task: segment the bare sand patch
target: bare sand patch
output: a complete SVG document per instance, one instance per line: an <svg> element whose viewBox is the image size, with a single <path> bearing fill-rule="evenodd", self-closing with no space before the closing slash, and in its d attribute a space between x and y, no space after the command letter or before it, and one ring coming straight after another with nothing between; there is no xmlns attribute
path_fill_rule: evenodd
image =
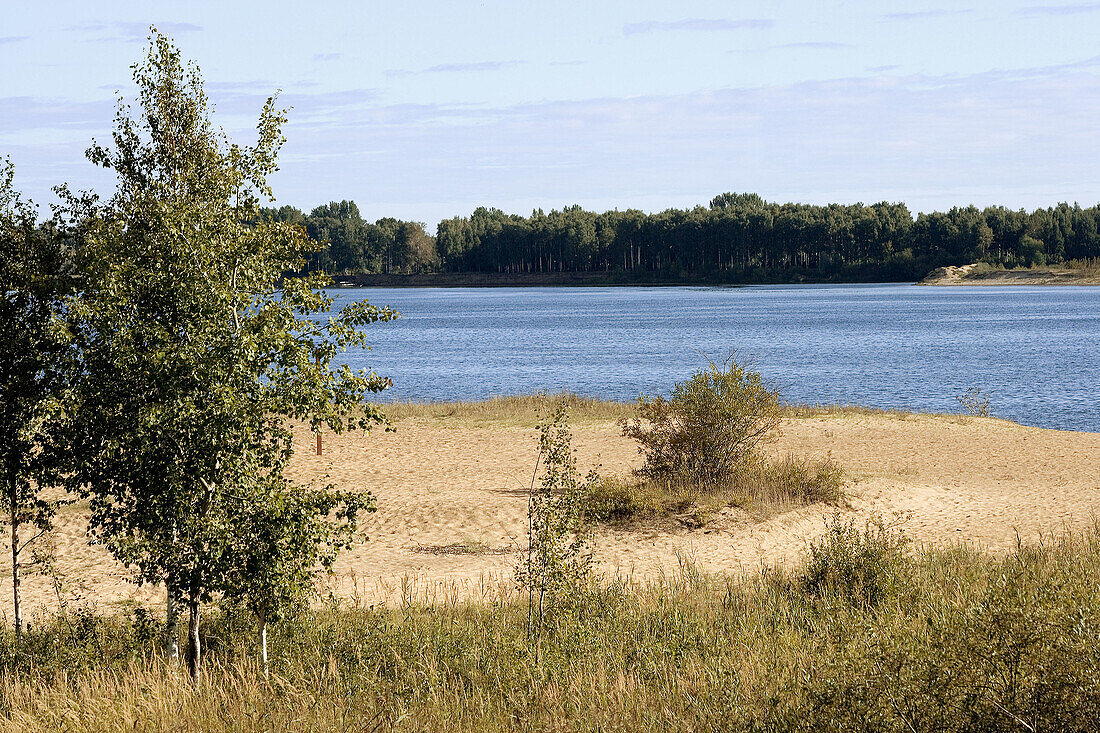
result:
<svg viewBox="0 0 1100 733"><path fill-rule="evenodd" d="M399 420L396 433L324 435L324 456L314 456L312 435L302 431L293 469L297 477L372 490L380 508L364 522L367 541L344 555L338 564L333 590L366 603L414 598L491 597L509 575L524 541L526 494L535 460L535 433L529 426L503 423L468 423L429 418ZM919 543L970 543L996 553L1014 548L1018 537L1025 541L1089 525L1100 508L1100 434L1045 430L992 419L852 411L788 418L779 439L768 447L775 455L832 456L846 471L849 506L842 511L859 517L904 512L912 514L905 531ZM604 569L643 578L674 571L683 557L712 572L755 571L762 564L798 563L809 541L821 534L832 507L813 504L758 523L740 510L726 510L701 529L653 528L601 530L597 536L597 557ZM131 585L127 571L85 540L86 514L80 505L66 509L55 534L59 566L66 580L65 592L104 609L161 602L161 589ZM583 468L598 464L604 472L625 472L641 463L634 443L622 437L613 421L577 424L574 441ZM32 576L25 580L25 600L30 610L55 611L58 599L50 577ZM0 611L10 616L10 572L0 582Z"/></svg>
<svg viewBox="0 0 1100 733"><path fill-rule="evenodd" d="M1095 267L1036 267L1007 270L994 268L983 263L973 263L968 265L958 266L947 266L938 268L920 281L918 285L942 286L975 285L1100 285L1100 271Z"/></svg>

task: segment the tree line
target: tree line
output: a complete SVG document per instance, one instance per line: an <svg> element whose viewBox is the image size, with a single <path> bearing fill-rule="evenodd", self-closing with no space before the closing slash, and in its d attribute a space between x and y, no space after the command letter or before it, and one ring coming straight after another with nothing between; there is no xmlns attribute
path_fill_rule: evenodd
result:
<svg viewBox="0 0 1100 733"><path fill-rule="evenodd" d="M469 216L446 219L438 223L435 237L428 236L422 224L381 218L374 225L364 221L353 201L321 205L307 215L290 206L264 212L268 217L300 224L322 248L306 262L308 268L343 275L378 273L502 273L617 272L630 277L707 277L735 281L816 279L827 280L917 280L936 267L981 262L1007 267L1042 265L1100 258L1100 206L1085 207L1063 203L1029 212L1001 207L955 207L945 212L921 213L915 217L903 203L812 205L768 202L756 194L723 193L704 206L647 214L638 210L592 212L576 206L523 216L480 207Z"/></svg>

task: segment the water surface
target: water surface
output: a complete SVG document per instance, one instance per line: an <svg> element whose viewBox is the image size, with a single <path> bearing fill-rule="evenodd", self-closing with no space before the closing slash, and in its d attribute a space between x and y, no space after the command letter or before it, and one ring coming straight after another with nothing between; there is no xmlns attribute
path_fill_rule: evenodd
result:
<svg viewBox="0 0 1100 733"><path fill-rule="evenodd" d="M338 290L339 298L391 305L403 314L397 322L369 326L373 351L345 354L347 363L392 377L395 386L385 399L470 400L500 395L566 390L610 399L633 400L641 393L660 394L704 364L706 357L720 359L733 352L750 361L792 402L850 404L929 411L961 411L954 397L970 386L992 393L993 414L1035 426L1100 431L1096 399L1100 358L1100 287L922 287L890 284L825 286L536 288L408 289L363 288Z"/></svg>

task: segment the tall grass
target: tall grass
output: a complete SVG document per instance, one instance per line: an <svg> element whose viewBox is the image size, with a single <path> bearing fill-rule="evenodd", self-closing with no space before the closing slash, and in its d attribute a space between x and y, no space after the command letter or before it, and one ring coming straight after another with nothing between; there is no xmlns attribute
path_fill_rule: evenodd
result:
<svg viewBox="0 0 1100 733"><path fill-rule="evenodd" d="M746 579L706 575L689 566L673 577L642 586L612 581L590 588L576 612L558 618L537 657L525 633L526 607L516 596L490 604L364 608L331 605L304 612L272 633L274 668L269 681L252 662L252 630L243 620L222 616L212 624L208 644L215 662L201 688L164 672L146 627L119 619L90 618L67 629L61 621L33 630L31 647L16 655L10 635L0 638L4 677L0 692L0 729L14 731L250 731L761 730L910 731L1096 730L1100 714L1100 531L1051 539L998 559L965 547L913 550L892 530L834 524L803 572L767 570Z"/></svg>

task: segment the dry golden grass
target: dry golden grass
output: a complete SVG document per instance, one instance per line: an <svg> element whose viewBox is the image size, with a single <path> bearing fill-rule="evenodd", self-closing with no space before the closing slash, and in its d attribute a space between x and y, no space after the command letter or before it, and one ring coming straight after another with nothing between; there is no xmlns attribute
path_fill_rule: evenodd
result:
<svg viewBox="0 0 1100 733"><path fill-rule="evenodd" d="M586 589L537 641L526 634L527 603L514 591L492 604L446 603L431 607L408 603L397 608L320 607L272 630L272 674L267 680L255 663L254 628L243 620L213 616L208 623L210 662L200 686L167 673L155 653L155 634L138 638L121 620L86 616L34 632L29 653L14 653L11 631L0 631L0 732L9 733L344 731L713 731L936 731L1051 730L1092 733L1100 716L1100 541L1096 529L1021 546L1002 558L961 546L915 549L885 525L833 524L805 568L766 568L743 578L707 574L684 558L671 574L645 582L615 582Z"/></svg>
<svg viewBox="0 0 1100 733"><path fill-rule="evenodd" d="M496 424L529 427L535 426L540 411L564 399L569 407L571 421L578 424L613 422L633 417L635 413L635 403L605 400L566 393L544 395L498 396L481 401L439 402L409 401L382 404L386 414L394 422L410 420L430 421L441 424L482 425ZM906 420L922 413L904 410L837 404L783 404L781 408L781 416L788 419L827 416L887 416Z"/></svg>
<svg viewBox="0 0 1100 733"><path fill-rule="evenodd" d="M536 424L540 413L552 405L564 400L569 407L571 420L578 424L616 421L633 415L633 404L610 401L568 393L516 396L499 396L480 401L454 402L396 402L383 405L386 414L392 421L425 420L443 424L475 425L498 424L515 426L532 427Z"/></svg>

